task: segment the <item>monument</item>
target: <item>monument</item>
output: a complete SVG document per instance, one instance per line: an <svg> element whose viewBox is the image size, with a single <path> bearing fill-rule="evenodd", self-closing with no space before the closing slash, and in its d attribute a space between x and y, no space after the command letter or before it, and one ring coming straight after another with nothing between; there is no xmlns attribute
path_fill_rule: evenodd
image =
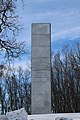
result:
<svg viewBox="0 0 80 120"><path fill-rule="evenodd" d="M32 93L31 100L31 113L34 114L44 114L51 113L51 25L48 23L33 23L32 25L31 42L32 46L31 50L32 48L31 57L31 69L32 73L31 71L32 81L32 88L31 95Z"/></svg>

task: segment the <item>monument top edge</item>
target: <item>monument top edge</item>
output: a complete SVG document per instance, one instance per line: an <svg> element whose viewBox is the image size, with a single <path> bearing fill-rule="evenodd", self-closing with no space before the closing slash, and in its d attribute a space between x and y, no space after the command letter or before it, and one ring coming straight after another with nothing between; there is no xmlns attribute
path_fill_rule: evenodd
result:
<svg viewBox="0 0 80 120"><path fill-rule="evenodd" d="M32 23L31 28L32 26L32 32L31 30L32 34L51 34L51 24L49 23Z"/></svg>
<svg viewBox="0 0 80 120"><path fill-rule="evenodd" d="M35 24L50 24L51 26L51 23L32 23L32 25Z"/></svg>

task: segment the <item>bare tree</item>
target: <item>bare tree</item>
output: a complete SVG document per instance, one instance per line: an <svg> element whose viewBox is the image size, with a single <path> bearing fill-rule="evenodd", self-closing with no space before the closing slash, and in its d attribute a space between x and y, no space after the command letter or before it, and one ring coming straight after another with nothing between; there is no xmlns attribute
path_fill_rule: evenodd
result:
<svg viewBox="0 0 80 120"><path fill-rule="evenodd" d="M16 10L16 1L14 0L0 0L0 52L3 52L4 50L5 55L4 53L5 57L8 57L6 58L10 59L14 57L16 58L17 56L18 58L21 53L24 53L25 49L24 51L24 42L19 42L21 41L17 42L16 39L16 37L19 33L21 30L21 26L18 21L19 20L19 16L18 15L17 16L15 12Z"/></svg>
<svg viewBox="0 0 80 120"><path fill-rule="evenodd" d="M5 76L0 77L0 102L1 110L1 114L6 114L6 112L19 109L23 107L25 107L25 108L29 115L30 113L31 115L31 86L30 75L30 71L28 70L24 70L20 67L18 68L18 72L17 70L16 73L14 69L9 67L9 69L8 67L5 73Z"/></svg>
<svg viewBox="0 0 80 120"><path fill-rule="evenodd" d="M80 43L78 43L73 47L72 48L68 46L68 47L66 46L64 50L63 48L63 54L64 55L60 54L61 53L54 54L53 58L52 67L52 108L53 112L80 112ZM61 55L62 55L63 58L61 60Z"/></svg>
<svg viewBox="0 0 80 120"><path fill-rule="evenodd" d="M8 111L18 109L24 106L25 108L28 112L30 115L30 107L31 85L29 79L30 79L30 75L28 71L24 72L21 68L17 73L17 76L14 70L9 67L11 66L6 66L3 61L3 64L0 64L0 103L2 111L2 114L4 114ZM18 57L22 54L26 53L25 46L24 42L17 41L17 39L16 38L21 31L22 30L22 26L19 23L19 17L20 16L16 15L16 8L17 10L16 2L19 0L0 0L0 57L6 58L6 59L8 62L12 60L13 60ZM24 1L22 0L21 0L22 2ZM18 75L19 72L19 77Z"/></svg>

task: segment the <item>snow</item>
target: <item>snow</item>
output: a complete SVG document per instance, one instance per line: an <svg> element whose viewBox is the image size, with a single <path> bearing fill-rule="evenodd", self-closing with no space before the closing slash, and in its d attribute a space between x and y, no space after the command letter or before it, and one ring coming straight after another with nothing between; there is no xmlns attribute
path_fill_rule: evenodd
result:
<svg viewBox="0 0 80 120"><path fill-rule="evenodd" d="M68 120L71 118L73 120L80 120L80 113L61 113L59 114L47 114L33 115L28 115L28 120L54 120L58 117L60 117L63 118L61 117L68 118Z"/></svg>

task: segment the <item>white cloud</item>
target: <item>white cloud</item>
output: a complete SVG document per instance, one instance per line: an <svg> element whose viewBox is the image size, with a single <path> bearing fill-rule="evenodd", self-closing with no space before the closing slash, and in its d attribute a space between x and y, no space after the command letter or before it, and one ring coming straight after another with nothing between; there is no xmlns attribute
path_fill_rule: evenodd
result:
<svg viewBox="0 0 80 120"><path fill-rule="evenodd" d="M32 20L30 21L41 22L39 21L44 22L42 21L47 22L49 23L49 21L52 25L52 41L57 40L65 39L67 38L74 39L80 37L80 21L79 23L80 17L80 13L79 11L69 10L64 11L66 12L62 11L51 12L53 11L49 12L47 12L44 14L45 13L40 13L36 14L36 13L32 15Z"/></svg>
<svg viewBox="0 0 80 120"><path fill-rule="evenodd" d="M64 39L69 38L72 40L73 40L80 37L80 26L78 27L74 27L60 32L54 33L53 33L52 37L52 41Z"/></svg>
<svg viewBox="0 0 80 120"><path fill-rule="evenodd" d="M30 47L31 43L31 40L30 42L31 36L31 24L34 23L40 23L38 22L43 23L41 22L46 23L44 22L49 23L53 24L52 25L52 41L56 40L60 40L66 38L64 39L69 38L74 39L78 37L80 37L80 9L76 7L76 8L75 10L73 6L72 10L71 8L67 6L67 10L64 3L63 5L65 9L63 10L64 9L59 9L58 7L62 8L62 3L66 0L61 0L60 6L56 6L55 8L54 4L55 5L54 3L57 1L58 2L59 0L53 0L56 1L51 4L53 4L53 9L52 8L51 10L49 5L49 9L45 10L45 5L43 10L42 7L37 13L36 8L35 6L35 8L33 7L35 3L33 4L32 8L29 9L35 9L35 11L33 10L35 12L30 12L28 13L26 8L26 12L23 13L25 14L21 14L22 18L22 22L24 23L25 30L24 28L23 35L22 34L21 39L25 40L26 42ZM73 0L69 1L69 0L67 2L67 4L72 4L70 5L75 4L73 5L78 4L80 3L79 0L76 1L76 0L73 2ZM34 0L33 2L32 0L32 4L34 2L41 2L54 1L52 0L39 0L41 1ZM39 4L36 3L38 9Z"/></svg>
<svg viewBox="0 0 80 120"><path fill-rule="evenodd" d="M16 69L18 69L18 67L23 67L21 68L25 70L26 69L30 70L31 68L31 61L27 59L28 60L26 60L15 62L14 67Z"/></svg>

